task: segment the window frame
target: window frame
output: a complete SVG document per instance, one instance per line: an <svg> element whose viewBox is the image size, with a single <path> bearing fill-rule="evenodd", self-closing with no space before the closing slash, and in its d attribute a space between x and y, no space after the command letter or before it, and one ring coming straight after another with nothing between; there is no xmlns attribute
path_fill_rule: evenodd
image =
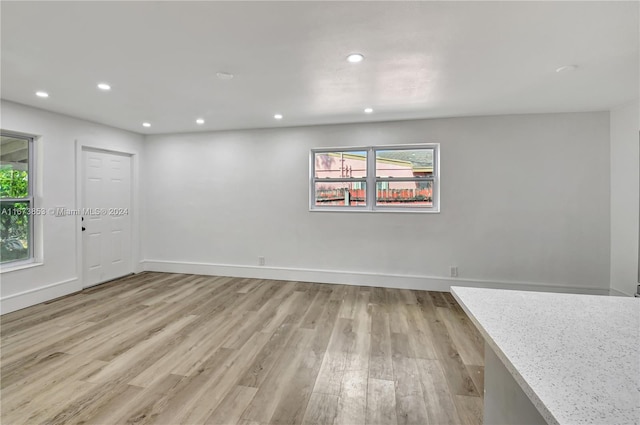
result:
<svg viewBox="0 0 640 425"><path fill-rule="evenodd" d="M309 161L309 210L315 212L320 211L343 212L390 212L413 213L440 213L440 143L420 143L418 144L380 145L368 146L354 146L326 148L314 148L310 150ZM417 149L433 149L433 172L431 177L377 177L376 166L376 152L387 150L414 150ZM315 155L319 153L340 152L363 152L367 152L367 170L365 178L334 178L328 179L315 177ZM431 182L432 194L432 206L407 205L400 207L396 205L377 205L377 186L379 182L391 182L389 181L400 182L404 181L415 182ZM316 205L315 201L316 197L315 188L316 182L330 181L335 183L365 181L366 193L365 205L360 206Z"/></svg>
<svg viewBox="0 0 640 425"><path fill-rule="evenodd" d="M8 131L4 130L0 130L0 136L8 137L25 140L27 141L28 155L28 182L27 186L28 196L23 198L0 198L1 202L29 202L29 211L34 211L35 207L35 152L35 136ZM28 257L24 259L11 260L4 262L0 262L0 268L5 269L17 267L24 265L33 263L35 260L34 233L35 235L35 214L28 214L29 220Z"/></svg>
<svg viewBox="0 0 640 425"><path fill-rule="evenodd" d="M330 148L312 149L310 155L310 209L313 210L355 211L366 211L369 197L369 185L368 181L370 161L370 153L367 148L349 147L341 148ZM326 178L315 178L315 153L327 153L340 152L344 153L351 152L361 152L363 151L367 152L366 164L367 170L367 174L365 178L360 177L352 178L354 177ZM342 205L319 206L315 205L315 185L317 182L348 183L364 182L365 186L365 205Z"/></svg>

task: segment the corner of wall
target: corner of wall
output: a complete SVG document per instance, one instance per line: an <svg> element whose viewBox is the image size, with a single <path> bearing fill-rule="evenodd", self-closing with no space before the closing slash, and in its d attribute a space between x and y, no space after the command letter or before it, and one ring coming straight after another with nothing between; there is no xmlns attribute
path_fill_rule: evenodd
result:
<svg viewBox="0 0 640 425"><path fill-rule="evenodd" d="M634 296L640 275L639 241L640 233L640 98L631 102L612 109L610 113L610 268L609 286L611 295Z"/></svg>

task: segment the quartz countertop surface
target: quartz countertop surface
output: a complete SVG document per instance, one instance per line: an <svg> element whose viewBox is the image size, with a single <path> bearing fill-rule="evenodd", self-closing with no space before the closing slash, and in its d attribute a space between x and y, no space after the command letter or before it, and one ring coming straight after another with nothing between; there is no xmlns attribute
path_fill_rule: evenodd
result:
<svg viewBox="0 0 640 425"><path fill-rule="evenodd" d="M579 424L612 425L640 424L640 298L617 297L458 287L452 287L452 293L491 347L546 421L550 424Z"/></svg>

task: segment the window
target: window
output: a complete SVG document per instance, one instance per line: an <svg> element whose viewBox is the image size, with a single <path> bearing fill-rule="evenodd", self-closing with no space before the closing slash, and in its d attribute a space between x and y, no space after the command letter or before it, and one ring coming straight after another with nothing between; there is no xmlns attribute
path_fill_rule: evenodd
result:
<svg viewBox="0 0 640 425"><path fill-rule="evenodd" d="M349 148L345 149L315 149L311 151L310 206L311 210L401 211L439 212L438 195L439 183L438 156L439 144L418 145Z"/></svg>
<svg viewBox="0 0 640 425"><path fill-rule="evenodd" d="M1 132L0 137L0 262L4 265L8 263L28 260L33 257L33 213L34 209L33 196L33 138Z"/></svg>
<svg viewBox="0 0 640 425"><path fill-rule="evenodd" d="M320 151L312 152L313 160L313 183L312 191L315 195L313 199L313 207L339 206L344 207L366 207L366 199L367 157L367 152L363 150L346 150L342 151Z"/></svg>

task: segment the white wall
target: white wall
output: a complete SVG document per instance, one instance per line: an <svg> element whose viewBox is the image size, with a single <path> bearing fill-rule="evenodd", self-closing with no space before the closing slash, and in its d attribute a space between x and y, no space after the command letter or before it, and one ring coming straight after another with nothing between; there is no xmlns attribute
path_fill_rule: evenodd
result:
<svg viewBox="0 0 640 425"><path fill-rule="evenodd" d="M610 273L613 288L628 293L633 290L637 265L637 239L630 241L627 234L637 237L637 143L617 134L628 134L634 112L623 109L612 112L611 146L612 152L611 211L609 204L609 113L552 114L465 118L175 135L143 136L2 100L2 129L38 135L38 206L79 208L76 192L76 157L78 144L141 154L143 167L135 166L134 175L140 172L144 189L138 211L148 202L142 221L145 269L420 288L447 289L452 284L512 287L599 293L607 291ZM343 146L423 142L441 142L442 212L438 214L357 213L308 212L308 154L311 147ZM83 289L79 278L77 218L45 216L39 224L42 265L0 274L1 309L4 313ZM625 214L631 233L619 219L627 212L625 193L635 193L635 221ZM459 266L460 279L448 278L450 265ZM624 177L634 173L633 165L627 162L635 145L635 179ZM636 184L621 191L616 179ZM257 267L257 256L266 256L267 267ZM620 269L634 280L617 276Z"/></svg>
<svg viewBox="0 0 640 425"><path fill-rule="evenodd" d="M524 115L462 118L155 136L146 138L143 183L148 212L145 217L143 256L146 270L192 272L256 277L440 289L448 289L450 284L536 288L605 294L609 289L610 253L610 223L609 112L589 113ZM428 214L308 212L308 155L311 147L441 142L441 214ZM450 265L458 265L460 279L448 279ZM257 256L266 256L266 267L257 267Z"/></svg>
<svg viewBox="0 0 640 425"><path fill-rule="evenodd" d="M638 277L639 193L639 183L640 155L639 148L640 112L639 103L635 103L611 110L610 124L611 128L610 136L611 144L611 271L610 278L612 294L635 294Z"/></svg>
<svg viewBox="0 0 640 425"><path fill-rule="evenodd" d="M120 150L138 154L142 149L144 138L140 135L6 101L0 103L2 120L0 127L5 130L40 136L36 143L37 171L36 206L45 208L63 206L71 209L79 208L76 197L76 154L77 144L89 145L103 149ZM5 313L83 289L78 267L79 218L74 216L58 217L47 215L37 222L36 239L41 265L13 271L3 271L0 275L0 309ZM139 247L134 254L139 258ZM139 246L137 234L133 236Z"/></svg>

